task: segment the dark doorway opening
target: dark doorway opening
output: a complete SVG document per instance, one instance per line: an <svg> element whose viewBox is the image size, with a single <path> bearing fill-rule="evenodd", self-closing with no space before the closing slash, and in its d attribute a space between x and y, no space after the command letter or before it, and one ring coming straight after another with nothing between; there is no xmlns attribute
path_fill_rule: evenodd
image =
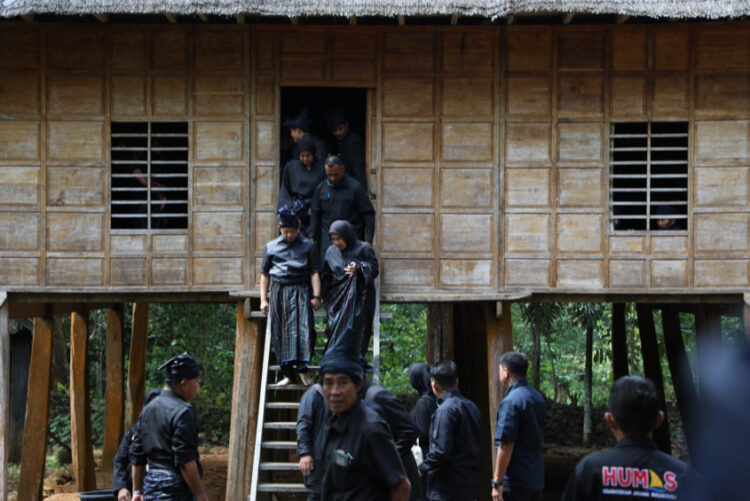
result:
<svg viewBox="0 0 750 501"><path fill-rule="evenodd" d="M328 118L333 110L342 110L347 116L351 130L355 132L366 141L367 135L367 89L359 88L285 87L281 87L281 118L282 124L286 119L298 115L306 106L312 123L310 133L327 144L329 153L337 153L337 142L328 127ZM291 159L294 143L287 128L282 125L280 147L281 145L280 158L282 167Z"/></svg>

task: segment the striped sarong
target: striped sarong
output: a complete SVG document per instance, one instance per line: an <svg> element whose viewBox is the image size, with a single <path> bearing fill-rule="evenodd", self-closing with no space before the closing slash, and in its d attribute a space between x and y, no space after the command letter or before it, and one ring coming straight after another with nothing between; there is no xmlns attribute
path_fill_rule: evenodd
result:
<svg viewBox="0 0 750 501"><path fill-rule="evenodd" d="M144 479L144 501L195 501L196 499L192 491L180 473L161 469L149 469Z"/></svg>
<svg viewBox="0 0 750 501"><path fill-rule="evenodd" d="M269 318L271 326L272 345L278 361L282 367L295 366L298 371L304 372L311 359L315 343L315 335L313 308L310 302L310 284L300 284L286 285L272 282L269 297Z"/></svg>

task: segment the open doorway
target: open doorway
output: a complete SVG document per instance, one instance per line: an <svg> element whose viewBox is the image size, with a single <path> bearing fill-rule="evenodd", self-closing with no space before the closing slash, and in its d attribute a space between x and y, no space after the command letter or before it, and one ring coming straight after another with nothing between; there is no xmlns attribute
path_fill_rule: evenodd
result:
<svg viewBox="0 0 750 501"><path fill-rule="evenodd" d="M333 110L342 110L348 119L350 131L361 137L367 147L367 89L361 88L331 88L309 87L281 87L281 114L282 128L280 136L280 156L282 168L292 158L295 143L290 135L289 128L283 125L284 121L299 114L307 106L310 123L310 133L326 144L328 154L338 154L338 142L327 125Z"/></svg>

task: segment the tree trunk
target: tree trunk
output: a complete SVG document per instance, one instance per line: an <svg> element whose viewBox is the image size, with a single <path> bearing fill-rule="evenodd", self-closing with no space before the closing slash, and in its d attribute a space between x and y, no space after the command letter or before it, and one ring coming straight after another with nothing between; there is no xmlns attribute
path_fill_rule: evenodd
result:
<svg viewBox="0 0 750 501"><path fill-rule="evenodd" d="M586 341L585 364L585 386L584 409L583 436L583 441L584 445L589 445L592 428L592 376L593 354L593 325L588 325L586 329Z"/></svg>
<svg viewBox="0 0 750 501"><path fill-rule="evenodd" d="M532 387L539 389L540 387L540 370L541 348L541 334L538 326L535 321L531 323L531 331L533 340L532 363Z"/></svg>

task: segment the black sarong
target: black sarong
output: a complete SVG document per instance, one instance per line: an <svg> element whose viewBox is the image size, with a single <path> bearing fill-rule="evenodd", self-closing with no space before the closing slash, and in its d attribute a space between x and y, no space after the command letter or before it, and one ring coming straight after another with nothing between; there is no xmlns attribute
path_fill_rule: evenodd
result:
<svg viewBox="0 0 750 501"><path fill-rule="evenodd" d="M269 319L271 326L272 345L278 361L282 368L287 370L293 366L297 368L297 372L305 372L311 358L315 343L314 315L310 299L310 283L287 285L272 282L269 297Z"/></svg>

